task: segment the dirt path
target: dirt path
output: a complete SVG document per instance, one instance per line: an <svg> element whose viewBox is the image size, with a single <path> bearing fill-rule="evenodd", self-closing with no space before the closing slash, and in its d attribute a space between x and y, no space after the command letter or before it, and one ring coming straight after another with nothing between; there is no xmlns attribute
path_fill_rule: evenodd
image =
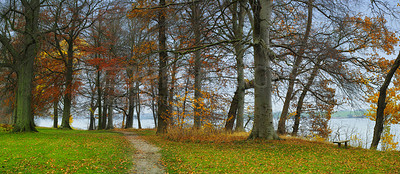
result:
<svg viewBox="0 0 400 174"><path fill-rule="evenodd" d="M130 171L130 173L145 174L164 174L165 172L164 167L160 164L161 154L157 151L161 150L159 148L153 145L148 143L142 139L139 138L135 133L131 132L119 132L124 134L129 141L131 142L137 152L134 155L134 162L135 166L134 169Z"/></svg>

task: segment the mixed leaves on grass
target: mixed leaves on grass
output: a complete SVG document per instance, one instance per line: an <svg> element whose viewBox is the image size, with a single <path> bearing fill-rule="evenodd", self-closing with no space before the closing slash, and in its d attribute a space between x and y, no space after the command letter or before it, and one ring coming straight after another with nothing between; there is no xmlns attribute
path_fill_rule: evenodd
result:
<svg viewBox="0 0 400 174"><path fill-rule="evenodd" d="M122 136L118 134L104 131L96 132L47 129L41 128L38 133L13 134L0 132L0 173L16 173L20 172L25 173L126 173L128 169L132 166L131 157L132 150L130 143Z"/></svg>
<svg viewBox="0 0 400 174"><path fill-rule="evenodd" d="M400 171L400 154L397 152L385 152L375 151L358 148L340 148L330 143L316 142L299 139L287 138L283 140L269 141L264 141L258 140L254 141L238 140L236 138L231 141L198 141L194 142L190 141L172 141L164 137L151 135L152 130L138 132L146 139L162 148L163 161L166 166L169 173L283 173L369 173L395 173Z"/></svg>

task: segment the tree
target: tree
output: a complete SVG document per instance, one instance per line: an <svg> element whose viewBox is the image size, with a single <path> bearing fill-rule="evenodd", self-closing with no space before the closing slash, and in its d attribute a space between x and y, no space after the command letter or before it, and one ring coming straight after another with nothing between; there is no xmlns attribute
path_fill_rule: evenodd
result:
<svg viewBox="0 0 400 174"><path fill-rule="evenodd" d="M394 62L391 67L385 78L384 82L380 88L379 91L379 98L378 98L376 114L375 121L376 119L374 130L373 139L371 143L371 149L376 149L379 143L383 129L385 118L385 109L387 105L386 97L386 93L392 78L398 69L400 65L400 52L399 54Z"/></svg>
<svg viewBox="0 0 400 174"><path fill-rule="evenodd" d="M272 103L271 96L272 98L272 79L270 61L270 56L272 56L269 43L269 35L272 7L272 0L250 0L251 5L254 17L253 40L255 72L254 88L255 98L254 124L249 139L254 139L258 138L267 139L279 139L275 131L273 126Z"/></svg>
<svg viewBox="0 0 400 174"><path fill-rule="evenodd" d="M32 93L33 67L34 61L38 51L40 41L39 40L40 35L39 26L40 0L33 0L29 1L25 0L21 0L22 9L16 9L16 2L10 2L9 9L4 9L5 13L1 14L1 19L3 24L7 23L8 24L3 26L11 26L14 31L21 35L21 45L15 45L12 43L12 39L3 34L0 34L0 41L15 60L15 67L17 74L16 110L16 122L13 131L16 132L25 132L36 131L33 119L32 108ZM17 25L15 21L21 22L24 24L22 29L15 28ZM18 19L10 19L11 16L20 16L21 21ZM13 15L10 13L16 13Z"/></svg>
<svg viewBox="0 0 400 174"><path fill-rule="evenodd" d="M95 17L93 21L91 17L97 12L100 2L94 1L88 1L73 0L69 1L62 1L55 5L54 21L53 25L55 26L54 35L54 46L58 51L65 65L64 76L65 74L65 90L64 94L62 122L60 128L63 129L71 129L69 121L71 116L71 107L73 98L74 86L74 73L76 70L77 63L76 54L77 50L76 45L78 45L83 41L78 38L84 30L92 26L95 20ZM61 45L62 41L66 42L67 51L64 51Z"/></svg>
<svg viewBox="0 0 400 174"><path fill-rule="evenodd" d="M295 61L292 68L291 72L289 76L289 82L287 91L281 115L279 120L277 132L280 134L285 134L286 132L286 127L285 125L287 118L290 102L292 100L293 96L293 90L298 73L298 69L301 63L302 63L303 57L308 39L310 35L312 23L313 13L313 0L308 0L307 4L308 8L307 21L306 28L304 36L301 40L299 51L297 55L295 57Z"/></svg>

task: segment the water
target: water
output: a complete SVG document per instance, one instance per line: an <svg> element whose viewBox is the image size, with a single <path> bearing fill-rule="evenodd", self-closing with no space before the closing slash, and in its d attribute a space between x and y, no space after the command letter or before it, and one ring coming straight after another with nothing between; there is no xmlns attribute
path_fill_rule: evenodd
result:
<svg viewBox="0 0 400 174"><path fill-rule="evenodd" d="M366 118L346 118L344 119L331 119L329 123L329 127L331 128L332 132L329 138L329 141L346 140L351 140L350 143L351 146L369 148L372 140L375 122L370 120ZM71 126L75 129L87 130L89 126L89 119L85 118L78 118L73 120ZM39 118L35 120L36 125L42 127L52 127L53 121L51 118ZM153 118L149 117L142 117L141 122L142 128L154 128L155 126ZM396 142L400 142L400 125L391 125L391 134L395 134L394 141ZM122 124L122 119L114 119L114 125L118 128L120 128ZM135 118L133 127L138 129L138 124ZM308 127L304 125L299 128L302 129L308 129ZM249 126L245 129L249 130L252 128L250 123ZM274 122L275 126L278 124Z"/></svg>
<svg viewBox="0 0 400 174"><path fill-rule="evenodd" d="M369 148L373 137L375 122L369 119L365 118L348 118L344 119L330 119L329 125L332 131L330 138L331 141L340 140L351 140L350 143L353 146L367 148ZM396 124L397 125L391 125L391 132L394 136L394 142L400 142L400 125ZM400 150L399 146L397 150ZM378 150L380 147L378 145Z"/></svg>

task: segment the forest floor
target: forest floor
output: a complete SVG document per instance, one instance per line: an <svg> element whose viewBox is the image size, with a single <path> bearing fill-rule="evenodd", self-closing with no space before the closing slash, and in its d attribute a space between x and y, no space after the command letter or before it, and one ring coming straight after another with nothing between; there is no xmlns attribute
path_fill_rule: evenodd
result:
<svg viewBox="0 0 400 174"><path fill-rule="evenodd" d="M140 138L137 134L133 132L121 131L116 131L121 133L125 134L124 135L127 139L133 146L136 151L133 158L134 168L129 172L131 173L144 174L162 174L166 172L160 162L161 159L160 148L148 143L144 140Z"/></svg>

